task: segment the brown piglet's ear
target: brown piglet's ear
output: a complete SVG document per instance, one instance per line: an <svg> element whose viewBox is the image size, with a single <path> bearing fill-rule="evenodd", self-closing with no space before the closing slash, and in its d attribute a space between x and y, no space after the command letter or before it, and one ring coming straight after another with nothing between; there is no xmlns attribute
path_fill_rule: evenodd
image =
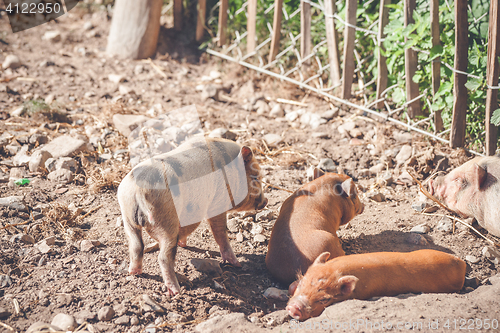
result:
<svg viewBox="0 0 500 333"><path fill-rule="evenodd" d="M248 162L252 159L253 155L251 148L250 148L246 146L242 146L240 152L243 158L244 162Z"/></svg>
<svg viewBox="0 0 500 333"><path fill-rule="evenodd" d="M347 196L351 198L355 196L356 194L356 187L353 180L350 178L346 180L341 185L344 192Z"/></svg>
<svg viewBox="0 0 500 333"><path fill-rule="evenodd" d="M330 256L330 253L328 252L323 252L316 258L313 264L321 264L326 262Z"/></svg>
<svg viewBox="0 0 500 333"><path fill-rule="evenodd" d="M474 164L474 182L476 186L476 189L481 189L485 182L487 177L487 171L481 166L477 164Z"/></svg>
<svg viewBox="0 0 500 333"><path fill-rule="evenodd" d="M346 296L350 296L354 290L359 279L356 277L351 275L347 275L340 278L339 277L338 283L340 295L345 297Z"/></svg>
<svg viewBox="0 0 500 333"><path fill-rule="evenodd" d="M324 175L325 174L321 169L317 168L315 168L313 172L313 180L314 180Z"/></svg>

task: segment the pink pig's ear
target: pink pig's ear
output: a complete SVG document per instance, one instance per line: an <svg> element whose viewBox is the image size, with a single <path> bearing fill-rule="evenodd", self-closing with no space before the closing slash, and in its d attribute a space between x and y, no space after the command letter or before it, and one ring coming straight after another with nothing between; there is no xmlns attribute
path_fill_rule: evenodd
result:
<svg viewBox="0 0 500 333"><path fill-rule="evenodd" d="M314 264L321 264L326 262L330 256L330 253L328 252L323 252L315 259Z"/></svg>
<svg viewBox="0 0 500 333"><path fill-rule="evenodd" d="M240 152L243 158L244 162L248 162L252 159L253 155L251 148L250 148L246 146L242 146L241 150Z"/></svg>
<svg viewBox="0 0 500 333"><path fill-rule="evenodd" d="M341 296L350 296L354 290L359 279L356 277L351 275L347 275L340 278L339 277L338 283L339 289Z"/></svg>
<svg viewBox="0 0 500 333"><path fill-rule="evenodd" d="M324 175L325 174L321 169L317 168L315 168L313 172L313 180L314 180Z"/></svg>
<svg viewBox="0 0 500 333"><path fill-rule="evenodd" d="M476 187L477 190L481 189L485 182L487 177L487 172L484 168L477 164L474 164L474 183L477 179L477 183L475 183Z"/></svg>

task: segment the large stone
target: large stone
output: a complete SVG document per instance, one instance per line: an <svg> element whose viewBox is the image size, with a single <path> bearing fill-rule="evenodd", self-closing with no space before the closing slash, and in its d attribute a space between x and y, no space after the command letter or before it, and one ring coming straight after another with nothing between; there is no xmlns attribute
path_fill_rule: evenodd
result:
<svg viewBox="0 0 500 333"><path fill-rule="evenodd" d="M74 330L77 326L76 320L73 316L63 313L58 313L53 319L51 323L51 324L60 328L64 331L70 331Z"/></svg>
<svg viewBox="0 0 500 333"><path fill-rule="evenodd" d="M50 153L52 157L56 159L60 157L68 157L76 154L82 152L87 151L87 145L85 141L72 137L68 135L63 135L56 138L40 149L44 150Z"/></svg>
<svg viewBox="0 0 500 333"><path fill-rule="evenodd" d="M11 197L0 198L0 207L8 207L8 208L17 210L22 211L27 211L27 208L23 201L23 197L21 196L9 196Z"/></svg>
<svg viewBox="0 0 500 333"><path fill-rule="evenodd" d="M226 315L219 315L212 318L199 324L194 328L195 332L211 333L228 332L257 332L262 331L262 328L257 327L249 321L243 313L233 313Z"/></svg>
<svg viewBox="0 0 500 333"><path fill-rule="evenodd" d="M37 172L42 171L45 165L45 163L49 158L53 158L51 153L44 150L39 150L35 152L34 152L29 161L29 168L30 172Z"/></svg>
<svg viewBox="0 0 500 333"><path fill-rule="evenodd" d="M61 169L50 172L47 176L47 178L52 181L59 183L64 184L70 183L74 178L73 172L67 169Z"/></svg>
<svg viewBox="0 0 500 333"><path fill-rule="evenodd" d="M123 136L128 137L132 131L145 122L151 118L146 117L142 115L133 115L115 114L113 117L113 122L114 126Z"/></svg>
<svg viewBox="0 0 500 333"><path fill-rule="evenodd" d="M115 313L114 309L113 308L109 306L105 306L98 311L98 319L101 321L109 321L114 317Z"/></svg>

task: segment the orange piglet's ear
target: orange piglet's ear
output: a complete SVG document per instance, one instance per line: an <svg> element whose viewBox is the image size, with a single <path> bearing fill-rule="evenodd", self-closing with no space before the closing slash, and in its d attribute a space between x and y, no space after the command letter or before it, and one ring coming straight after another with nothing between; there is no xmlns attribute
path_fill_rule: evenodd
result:
<svg viewBox="0 0 500 333"><path fill-rule="evenodd" d="M328 252L323 252L315 259L314 264L321 264L326 262L330 256L330 253Z"/></svg>
<svg viewBox="0 0 500 333"><path fill-rule="evenodd" d="M316 167L313 171L313 180L314 180L324 175L325 174L321 169L317 168Z"/></svg>
<svg viewBox="0 0 500 333"><path fill-rule="evenodd" d="M341 296L350 296L354 290L359 279L356 277L351 275L347 275L340 278L339 277L338 283L340 290L339 289Z"/></svg>
<svg viewBox="0 0 500 333"><path fill-rule="evenodd" d="M253 155L251 148L247 147L248 146L244 146L242 147L241 148L241 152L240 152L242 156L244 161L247 162L248 162L252 159Z"/></svg>

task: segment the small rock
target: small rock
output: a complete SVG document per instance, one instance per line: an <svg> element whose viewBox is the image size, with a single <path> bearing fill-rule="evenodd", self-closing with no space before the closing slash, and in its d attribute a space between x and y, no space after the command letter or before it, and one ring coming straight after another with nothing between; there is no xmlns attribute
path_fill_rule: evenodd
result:
<svg viewBox="0 0 500 333"><path fill-rule="evenodd" d="M468 255L465 258L465 260L473 264L476 264L480 262L480 258L474 257L476 256Z"/></svg>
<svg viewBox="0 0 500 333"><path fill-rule="evenodd" d="M206 259L192 258L190 262L194 267L198 271L210 274L214 273L220 275L222 274L222 270L218 261L213 259Z"/></svg>
<svg viewBox="0 0 500 333"><path fill-rule="evenodd" d="M83 30L88 31L88 30L92 30L94 27L93 23L90 21L86 21L83 25Z"/></svg>
<svg viewBox="0 0 500 333"><path fill-rule="evenodd" d="M72 137L68 135L63 135L56 138L43 147L42 149L48 152L56 159L60 157L68 157L79 153L88 151L87 145L85 141Z"/></svg>
<svg viewBox="0 0 500 333"><path fill-rule="evenodd" d="M16 234L18 235L14 235L10 240L10 242L15 243L13 242L19 241L25 244L35 244L35 240L31 235L23 234Z"/></svg>
<svg viewBox="0 0 500 333"><path fill-rule="evenodd" d="M288 291L286 290L281 290L277 288L271 287L267 289L266 289L263 295L264 295L265 298L276 299L280 301L287 301L288 299Z"/></svg>
<svg viewBox="0 0 500 333"><path fill-rule="evenodd" d="M388 172L385 172L380 176L377 178L377 184L385 186L390 186L393 182L393 177L391 172L390 171L386 171Z"/></svg>
<svg viewBox="0 0 500 333"><path fill-rule="evenodd" d="M140 298L139 302L144 312L151 312L164 313L165 311L163 307L157 302L152 299L149 295L145 294L142 294L144 295L138 297Z"/></svg>
<svg viewBox="0 0 500 333"><path fill-rule="evenodd" d="M237 137L237 134L227 129L223 128L218 128L214 130L210 132L211 133L207 136L214 138L222 138L235 141Z"/></svg>
<svg viewBox="0 0 500 333"><path fill-rule="evenodd" d="M263 225L261 225L257 223L253 223L250 232L253 235L262 234L263 230L264 230L262 226Z"/></svg>
<svg viewBox="0 0 500 333"><path fill-rule="evenodd" d="M330 110L325 111L320 114L321 118L325 119L326 120L330 120L337 116L338 116L339 112L339 108L335 108Z"/></svg>
<svg viewBox="0 0 500 333"><path fill-rule="evenodd" d="M453 223L451 219L447 217L442 217L440 221L438 223L436 227L436 229L440 231L445 233L449 233L452 232L453 228Z"/></svg>
<svg viewBox="0 0 500 333"><path fill-rule="evenodd" d="M67 169L60 169L49 173L47 176L47 179L62 184L66 184L72 182L74 178L73 172Z"/></svg>
<svg viewBox="0 0 500 333"><path fill-rule="evenodd" d="M130 317L126 315L122 315L114 320L114 323L118 325L128 325L130 322Z"/></svg>
<svg viewBox="0 0 500 333"><path fill-rule="evenodd" d="M26 331L26 333L30 333L49 332L53 332L62 331L62 329L56 326L39 321L40 322L36 322L29 326L29 327Z"/></svg>
<svg viewBox="0 0 500 333"><path fill-rule="evenodd" d="M187 320L188 319L184 316L174 312L169 312L166 317L167 321L173 323L177 323L186 322Z"/></svg>
<svg viewBox="0 0 500 333"><path fill-rule="evenodd" d="M100 321L109 321L114 317L115 313L114 309L113 308L109 306L105 306L99 310L97 314L99 322Z"/></svg>
<svg viewBox="0 0 500 333"><path fill-rule="evenodd" d="M330 136L328 133L324 132L314 132L311 136L314 138L324 139L328 139Z"/></svg>
<svg viewBox="0 0 500 333"><path fill-rule="evenodd" d="M39 251L44 254L47 254L52 252L52 247L50 246L45 242L40 242L42 243L37 244L37 246L36 246Z"/></svg>
<svg viewBox="0 0 500 333"><path fill-rule="evenodd" d="M318 168L327 172L336 172L337 168L333 160L329 158L324 158L322 159L321 159L317 167Z"/></svg>
<svg viewBox="0 0 500 333"><path fill-rule="evenodd" d="M126 95L135 95L135 92L132 87L130 87L123 85L119 85L118 89L120 94L121 95L125 96Z"/></svg>
<svg viewBox="0 0 500 333"><path fill-rule="evenodd" d="M9 275L0 274L0 287L3 288L10 287L12 284L12 280Z"/></svg>
<svg viewBox="0 0 500 333"><path fill-rule="evenodd" d="M364 143L364 141L360 139L356 138L351 138L349 141L349 145L353 146L357 146L365 144Z"/></svg>
<svg viewBox="0 0 500 333"><path fill-rule="evenodd" d="M257 114L261 115L265 115L269 114L270 110L270 108L268 104L265 100L261 99L260 99L258 100L257 100L254 106L255 109Z"/></svg>
<svg viewBox="0 0 500 333"><path fill-rule="evenodd" d="M77 323L81 324L82 323L91 320L95 320L95 319L97 315L95 312L92 312L88 310L82 310L75 314L75 317L77 321Z"/></svg>
<svg viewBox="0 0 500 333"><path fill-rule="evenodd" d="M51 323L51 325L56 326L60 328L64 331L72 331L78 326L74 317L70 315L62 313L58 313L53 319Z"/></svg>
<svg viewBox="0 0 500 333"><path fill-rule="evenodd" d="M280 117L284 117L285 115L284 111L281 105L282 104L275 104L269 113L270 116L275 118Z"/></svg>
<svg viewBox="0 0 500 333"><path fill-rule="evenodd" d="M61 41L61 34L59 31L55 30L56 31L48 31L42 36L42 40L46 40L55 43Z"/></svg>
<svg viewBox="0 0 500 333"><path fill-rule="evenodd" d="M286 112L285 119L291 122L295 121L298 117L299 119L299 113L296 111L292 111L287 113Z"/></svg>
<svg viewBox="0 0 500 333"><path fill-rule="evenodd" d="M282 141L282 137L280 135L269 133L271 134L266 134L263 138L266 143L268 147L277 147L278 144Z"/></svg>
<svg viewBox="0 0 500 333"><path fill-rule="evenodd" d="M422 234L425 234L429 232L430 231L430 227L426 224L421 224L414 227L410 230L410 232Z"/></svg>
<svg viewBox="0 0 500 333"><path fill-rule="evenodd" d="M244 241L244 237L242 233L240 232L239 231L236 235L236 241L238 242L242 242Z"/></svg>
<svg viewBox="0 0 500 333"><path fill-rule="evenodd" d="M21 66L21 63L19 58L15 55L7 55L4 60L2 64L3 69L12 68L10 69L15 69Z"/></svg>
<svg viewBox="0 0 500 333"><path fill-rule="evenodd" d="M22 211L27 211L27 208L23 201L24 200L22 196L9 196L11 197L0 198L0 207L7 207L11 209Z"/></svg>
<svg viewBox="0 0 500 333"><path fill-rule="evenodd" d="M13 158L12 160L14 165L17 166L24 166L28 164L31 157L27 155L27 150L28 152L29 146L27 145L23 145Z"/></svg>
<svg viewBox="0 0 500 333"><path fill-rule="evenodd" d="M38 146L39 145L45 144L48 142L48 138L46 135L38 133L33 133L29 138L29 143L32 145Z"/></svg>
<svg viewBox="0 0 500 333"><path fill-rule="evenodd" d="M55 96L54 94L51 94L47 95L45 99L45 103L49 105L55 100Z"/></svg>
<svg viewBox="0 0 500 333"><path fill-rule="evenodd" d="M366 197L376 202L381 202L385 201L385 195L377 191L371 191L366 194Z"/></svg>
<svg viewBox="0 0 500 333"><path fill-rule="evenodd" d="M485 246L482 250L482 252L483 256L491 262L496 265L499 265L500 263L500 251L491 246Z"/></svg>
<svg viewBox="0 0 500 333"><path fill-rule="evenodd" d="M386 165L382 163L380 163L376 165L369 168L369 170L370 174L375 175L377 175L381 173L386 169Z"/></svg>
<svg viewBox="0 0 500 333"><path fill-rule="evenodd" d="M349 131L350 136L354 138L361 138L363 137L363 133L360 129L356 128L352 129L354 130Z"/></svg>
<svg viewBox="0 0 500 333"><path fill-rule="evenodd" d="M409 186L414 184L415 183L413 179L409 173L405 170L406 171L401 172L400 176L397 178L397 182L404 184Z"/></svg>
<svg viewBox="0 0 500 333"><path fill-rule="evenodd" d="M56 170L65 169L69 170L73 172L77 172L78 170L78 165L76 161L73 158L69 157L62 157L58 159L56 164L55 167Z"/></svg>
<svg viewBox="0 0 500 333"><path fill-rule="evenodd" d="M407 160L411 158L412 154L412 147L408 145L404 145L399 152L395 158L398 165L400 165L404 164Z"/></svg>
<svg viewBox="0 0 500 333"><path fill-rule="evenodd" d="M258 221L271 220L274 216L274 212L268 208L257 213L255 217L256 221Z"/></svg>
<svg viewBox="0 0 500 333"><path fill-rule="evenodd" d="M144 71L144 65L140 64L139 64L137 65L136 65L134 69L134 73L137 75L142 74Z"/></svg>
<svg viewBox="0 0 500 333"><path fill-rule="evenodd" d="M0 307L0 320L3 320L8 318L11 314L11 312L9 312L6 308L2 307Z"/></svg>
<svg viewBox="0 0 500 333"><path fill-rule="evenodd" d="M38 172L42 171L45 166L46 161L50 158L52 158L52 154L51 153L44 150L39 150L34 152L30 158L29 163L28 162L30 172Z"/></svg>
<svg viewBox="0 0 500 333"><path fill-rule="evenodd" d="M57 160L53 158L49 158L45 161L44 166L45 164L45 170L46 168L48 172L49 170L49 173L56 170L56 164Z"/></svg>
<svg viewBox="0 0 500 333"><path fill-rule="evenodd" d="M405 241L410 244L420 245L423 246L428 245L428 241L427 240L423 235L418 233L410 232Z"/></svg>
<svg viewBox="0 0 500 333"><path fill-rule="evenodd" d="M207 100L210 98L212 98L216 100L219 100L219 96L220 90L218 86L213 85L209 84L210 85L204 85L202 90L201 97L203 100Z"/></svg>
<svg viewBox="0 0 500 333"><path fill-rule="evenodd" d="M412 141L412 134L409 132L394 132L393 134L393 138L399 143L411 143Z"/></svg>
<svg viewBox="0 0 500 333"><path fill-rule="evenodd" d="M111 74L109 76L108 74L108 79L110 82L118 84L125 81L125 77L123 75Z"/></svg>
<svg viewBox="0 0 500 333"><path fill-rule="evenodd" d="M82 240L80 244L80 250L84 252L88 252L95 247L100 245L101 244L99 241L95 240L90 240L84 239L86 240Z"/></svg>
<svg viewBox="0 0 500 333"><path fill-rule="evenodd" d="M256 234L258 235L255 235L253 239L254 241L255 242L260 243L264 243L266 241L266 237L265 236L261 234Z"/></svg>
<svg viewBox="0 0 500 333"><path fill-rule="evenodd" d="M113 117L113 122L114 126L123 136L128 137L132 131L145 122L150 118L146 117L142 115L133 115L115 114Z"/></svg>

